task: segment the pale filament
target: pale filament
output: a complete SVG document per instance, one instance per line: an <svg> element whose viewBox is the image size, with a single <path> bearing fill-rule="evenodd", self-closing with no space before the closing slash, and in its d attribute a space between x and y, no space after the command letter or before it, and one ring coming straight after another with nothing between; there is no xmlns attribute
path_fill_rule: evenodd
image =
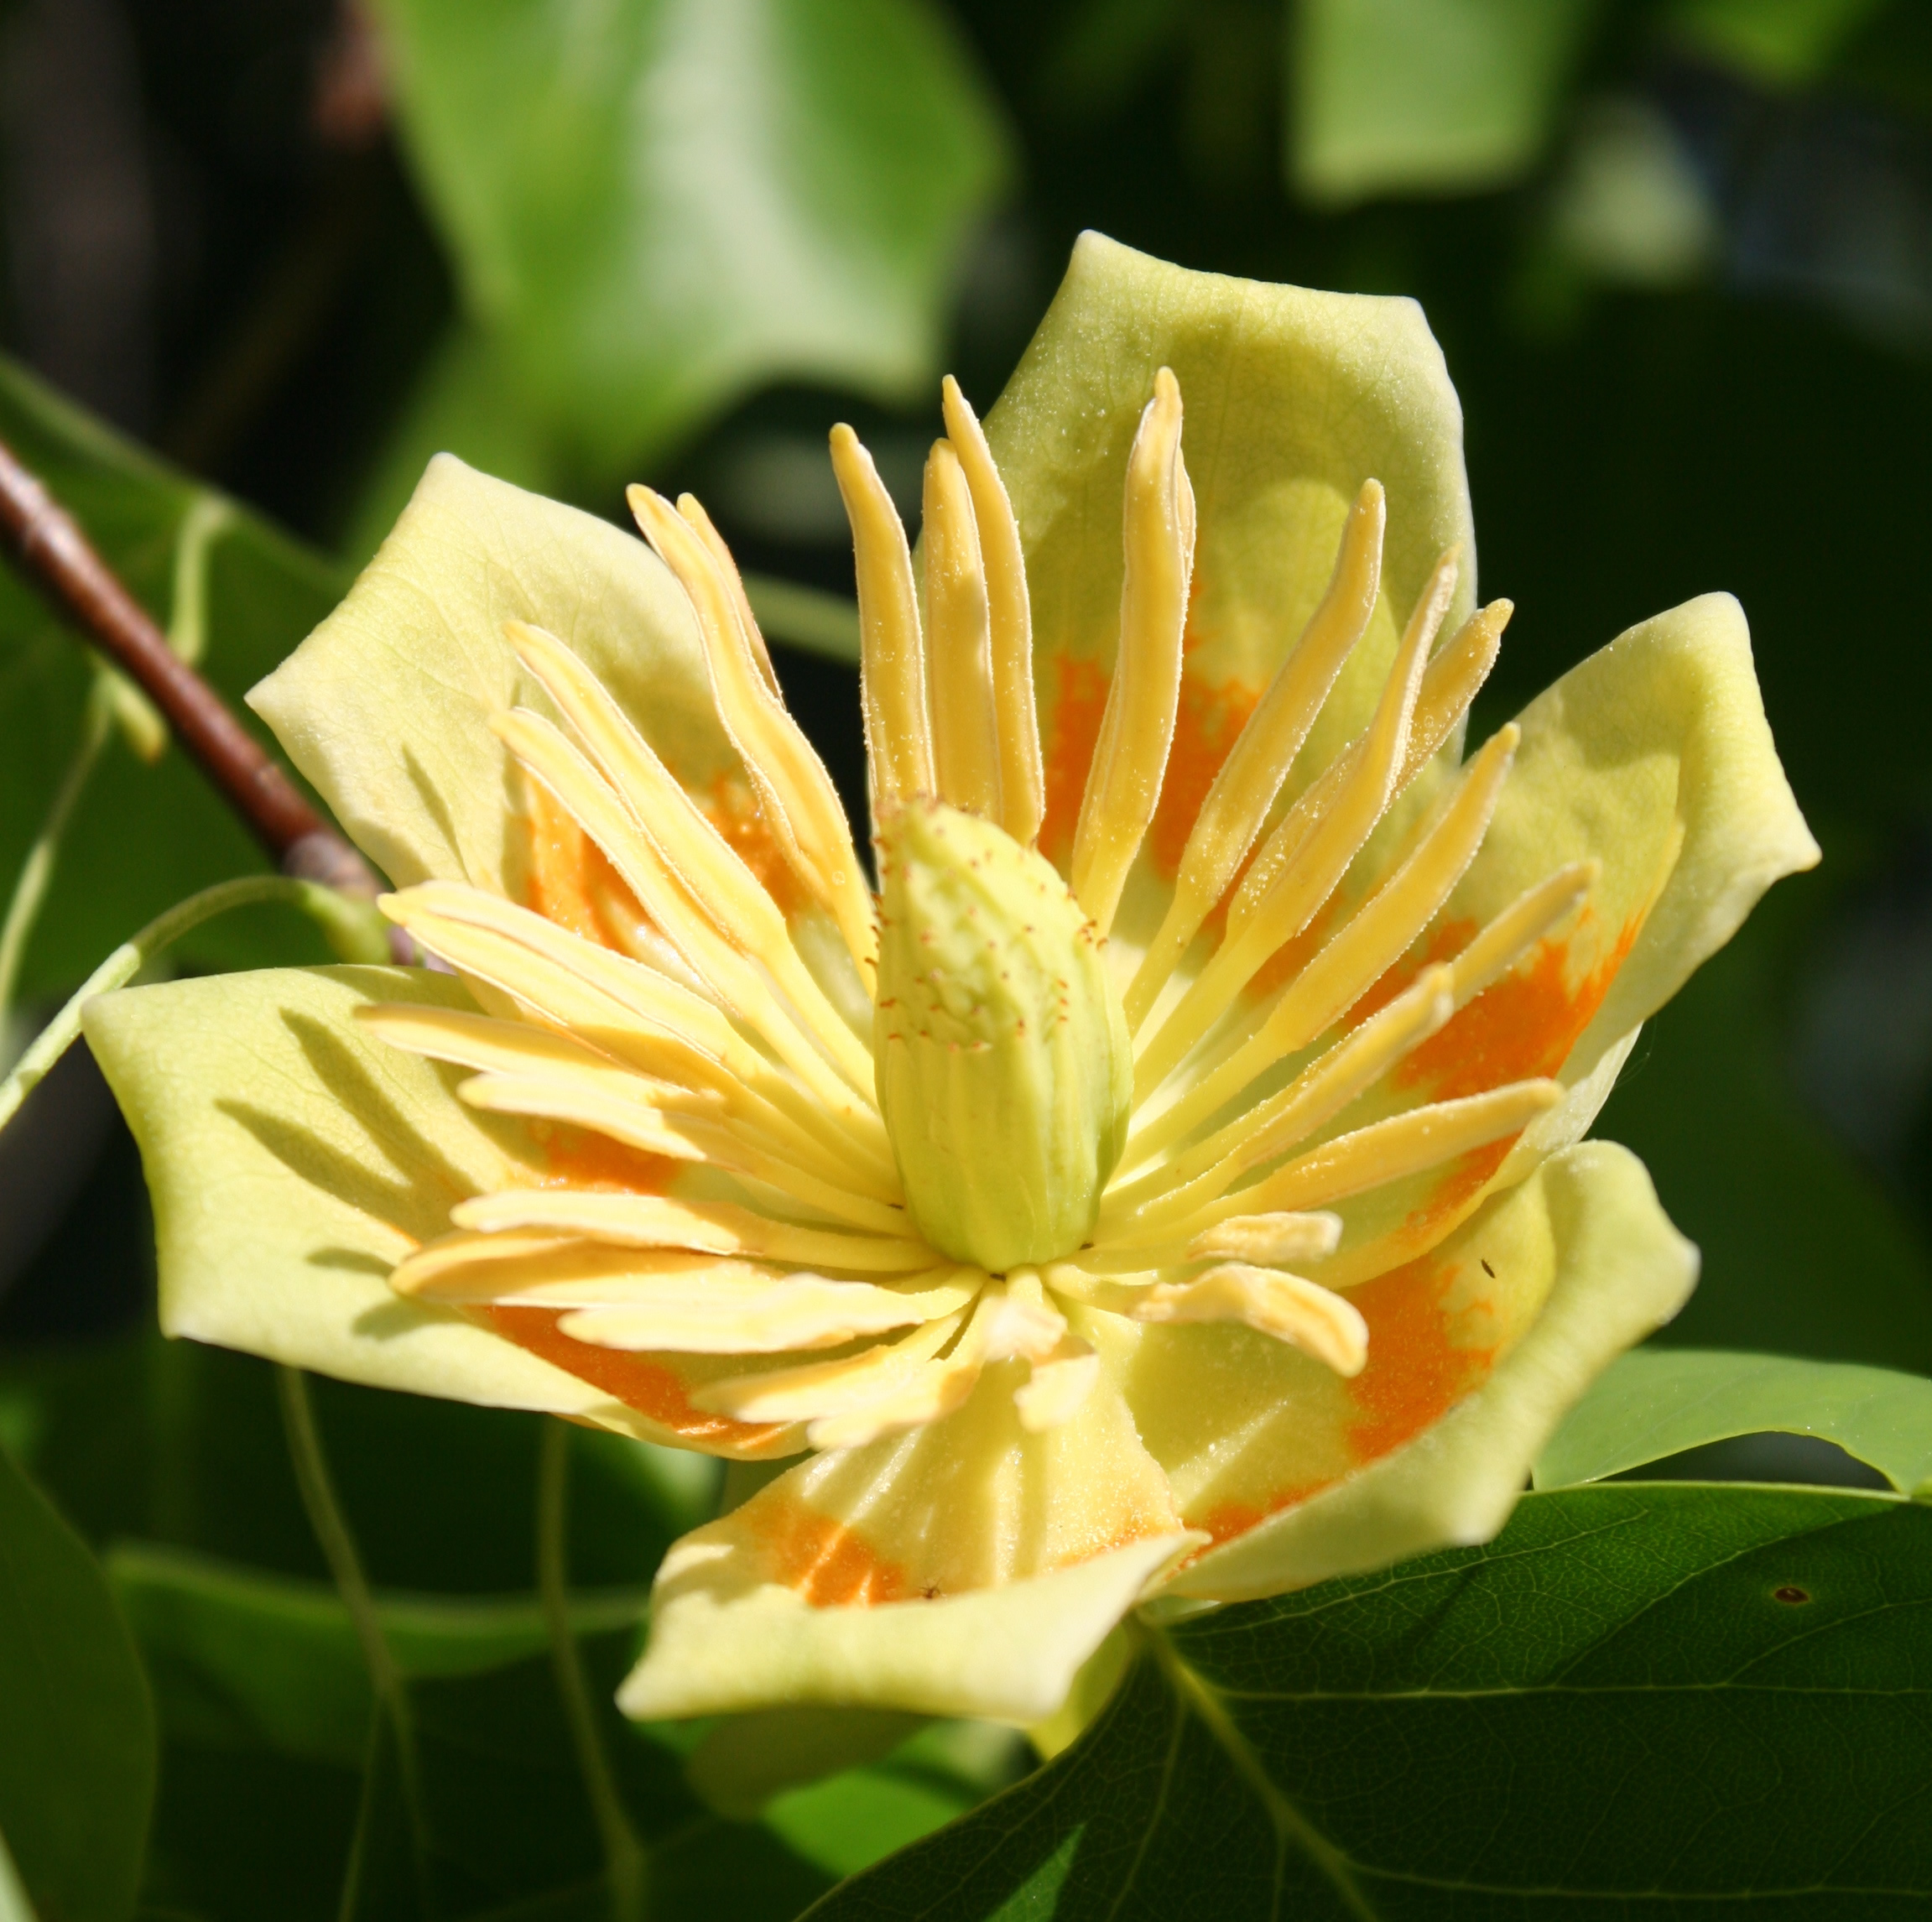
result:
<svg viewBox="0 0 1932 1922"><path fill-rule="evenodd" d="M870 456L850 427L841 424L830 435L832 463L853 535L862 640L861 686L874 826L908 799L934 793L935 779L920 623L910 556L903 525Z"/></svg>
<svg viewBox="0 0 1932 1922"><path fill-rule="evenodd" d="M932 448L925 471L922 545L926 602L927 667L936 791L945 803L996 822L1002 819L1002 773L992 675L989 594L973 503L962 465L950 443L940 439Z"/></svg>
<svg viewBox="0 0 1932 1922"><path fill-rule="evenodd" d="M1379 482L1366 482L1346 523L1330 587L1218 772L1205 799L1184 851L1169 909L1124 999L1129 1029L1138 1029L1176 965L1246 858L1342 665L1367 629L1377 596L1387 503Z"/></svg>
<svg viewBox="0 0 1932 1922"><path fill-rule="evenodd" d="M1038 835L1044 811L1044 784L1036 712L1029 599L1020 533L1007 492L976 414L950 375L942 383L942 404L946 431L970 490L985 576L996 726L1000 765L1000 825L1021 846L1030 846Z"/></svg>
<svg viewBox="0 0 1932 1922"><path fill-rule="evenodd" d="M1135 1074L1136 1102L1145 1100L1226 1011L1240 991L1278 949L1304 930L1328 898L1395 797L1424 664L1454 589L1457 560L1453 552L1444 556L1421 596L1396 654L1361 756L1327 810L1315 821L1246 927L1224 942L1138 1055Z"/></svg>
<svg viewBox="0 0 1932 1922"><path fill-rule="evenodd" d="M869 992L874 979L876 941L871 901L841 805L822 762L785 707L735 567L721 567L716 558L716 536L694 500L682 514L648 489L633 487L627 496L640 529L685 591L697 619L716 711L742 761L788 867L833 916Z"/></svg>
<svg viewBox="0 0 1932 1922"><path fill-rule="evenodd" d="M1127 875L1156 809L1178 712L1183 646L1195 541L1195 507L1181 451L1182 404L1175 377L1163 367L1130 451L1123 510L1125 564L1116 661L1076 826L1069 883L1075 897L1103 937L1110 930Z"/></svg>

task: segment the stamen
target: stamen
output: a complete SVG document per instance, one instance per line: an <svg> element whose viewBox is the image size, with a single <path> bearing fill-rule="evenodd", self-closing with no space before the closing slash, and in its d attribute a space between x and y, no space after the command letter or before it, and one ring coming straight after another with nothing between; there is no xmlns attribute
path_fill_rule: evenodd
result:
<svg viewBox="0 0 1932 1922"><path fill-rule="evenodd" d="M1244 860L1344 662L1367 628L1378 591L1386 501L1379 482L1366 482L1345 525L1329 589L1214 779L1185 846L1169 910L1126 996L1125 1010L1130 1029L1138 1028L1169 976Z"/></svg>
<svg viewBox="0 0 1932 1922"><path fill-rule="evenodd" d="M1044 789L1034 685L1029 600L1020 534L1010 501L977 419L955 380L949 375L941 384L945 429L970 489L987 593L992 675L1000 772L1000 824L1023 847L1035 841L1044 812Z"/></svg>
<svg viewBox="0 0 1932 1922"><path fill-rule="evenodd" d="M1528 890L1481 930L1453 963L1450 1013L1460 1009L1519 961L1532 947L1573 914L1594 885L1601 864L1591 860L1565 867ZM1131 1136L1119 1169L1123 1175L1186 1136L1290 1050L1289 1037L1306 1028L1303 1013L1291 1002L1293 986L1278 1001L1260 1029L1173 1104ZM1366 1036L1399 1004L1393 1003L1359 1031ZM1410 993L1419 992L1429 977L1424 976Z"/></svg>
<svg viewBox="0 0 1932 1922"><path fill-rule="evenodd" d="M1513 604L1501 599L1475 612L1429 662L1417 701L1396 790L1401 793L1440 748L1461 719L1493 666ZM1364 747L1361 737L1344 748L1290 809L1251 863L1228 908L1226 939L1236 938L1273 886L1314 824L1325 812L1351 774Z"/></svg>
<svg viewBox="0 0 1932 1922"><path fill-rule="evenodd" d="M758 631L734 568L721 568L695 523L702 512L688 496L688 516L648 489L633 487L626 496L642 532L685 589L695 613L718 717L742 763L784 859L809 893L831 914L870 992L874 940L869 895L843 810L825 767L777 693L762 637L752 643Z"/></svg>
<svg viewBox="0 0 1932 1922"><path fill-rule="evenodd" d="M567 1080L511 1075L482 1075L463 1081L456 1091L466 1105L482 1112L553 1121L590 1129L645 1153L684 1161L701 1162L712 1158L659 1107L627 1094Z"/></svg>
<svg viewBox="0 0 1932 1922"><path fill-rule="evenodd" d="M824 1348L945 1317L971 1300L978 1283L950 1279L952 1270L938 1270L925 1279L938 1285L902 1290L803 1274L741 1281L704 1274L683 1280L635 1283L622 1300L572 1310L560 1322L560 1331L573 1339L622 1352L764 1354Z"/></svg>
<svg viewBox="0 0 1932 1922"><path fill-rule="evenodd" d="M1117 1244L1133 1244L1159 1233L1199 1233L1237 1213L1321 1208L1433 1167L1520 1131L1562 1099L1564 1089L1554 1081L1534 1080L1510 1084L1473 1096L1421 1107L1333 1138L1235 1195L1194 1210L1192 1221L1168 1219L1188 1198L1185 1193L1146 1209L1132 1229L1114 1237Z"/></svg>
<svg viewBox="0 0 1932 1922"><path fill-rule="evenodd" d="M1101 1366L1099 1354L1081 1338L1069 1333L1047 1357L1034 1363L1028 1379L1014 1391L1013 1399L1022 1428L1031 1433L1041 1433L1064 1425L1076 1414L1098 1381Z"/></svg>
<svg viewBox="0 0 1932 1922"><path fill-rule="evenodd" d="M919 613L910 558L904 528L870 456L850 427L841 423L831 431L832 465L852 531L862 634L861 696L864 716L874 826L897 806L914 795L933 794L935 783Z"/></svg>
<svg viewBox="0 0 1932 1922"><path fill-rule="evenodd" d="M716 930L660 857L650 840L635 829L622 802L584 757L552 724L527 710L491 716L493 729L531 774L544 784L601 849L653 921L729 1013L745 1023L828 1107L852 1108L856 1098L869 1108L875 1103L869 1053L821 995L822 1020L810 1036L779 1000L762 971Z"/></svg>
<svg viewBox="0 0 1932 1922"><path fill-rule="evenodd" d="M934 1358L965 1323L968 1310L963 1307L890 1344L879 1344L854 1357L725 1379L699 1388L691 1397L696 1406L754 1423L810 1421L808 1440L813 1446L857 1445L895 1427L912 1426L951 1411L964 1400L981 1372L976 1357L961 1364L934 1363Z"/></svg>
<svg viewBox="0 0 1932 1922"><path fill-rule="evenodd" d="M726 1202L686 1202L669 1197L590 1190L505 1190L459 1202L450 1216L456 1226L486 1232L527 1228L578 1235L613 1245L648 1249L667 1248L789 1262L859 1273L906 1273L934 1266L934 1253L918 1241L842 1233L779 1221Z"/></svg>
<svg viewBox="0 0 1932 1922"><path fill-rule="evenodd" d="M825 1141L824 1109L813 1102L807 1111L814 1127L809 1129L746 1081L732 1078L718 1064L679 1044L647 1035L631 1036L622 1051L631 1065L532 1024L443 1009L383 1004L358 1008L356 1014L393 1046L453 1064L508 1074L555 1076L559 1066L570 1062L614 1070L635 1084L638 1098L656 1107L716 1118L719 1130L740 1144L739 1155L777 1153L794 1167L811 1171L823 1182L892 1209L904 1201L896 1175L880 1172L872 1162ZM795 1107L810 1101L764 1065L761 1086L780 1088Z"/></svg>
<svg viewBox="0 0 1932 1922"><path fill-rule="evenodd" d="M1360 1312L1342 1297L1300 1277L1232 1263L1189 1282L1158 1284L1148 1289L1129 1311L1134 1320L1148 1322L1236 1320L1304 1351L1346 1378L1359 1373L1367 1357L1367 1326Z"/></svg>
<svg viewBox="0 0 1932 1922"><path fill-rule="evenodd" d="M741 632L758 664L768 691L783 703L783 693L763 633L747 595L734 557L696 496L688 492L679 497L677 511L698 535L731 595Z"/></svg>
<svg viewBox="0 0 1932 1922"><path fill-rule="evenodd" d="M398 1293L457 1305L496 1300L519 1274L575 1253L612 1258L616 1251L589 1249L579 1238L548 1231L483 1234L458 1229L427 1243L406 1258L390 1272L389 1286Z"/></svg>
<svg viewBox="0 0 1932 1922"><path fill-rule="evenodd" d="M992 675L989 598L971 498L960 460L949 441L935 442L925 470L922 545L925 591L927 673L937 790L940 800L994 822L1002 820L1000 749Z"/></svg>
<svg viewBox="0 0 1932 1922"><path fill-rule="evenodd" d="M1566 866L1527 891L1491 921L1456 958L1454 997L1458 1009L1476 997L1539 942L1577 910L1601 877L1601 862L1594 858Z"/></svg>
<svg viewBox="0 0 1932 1922"><path fill-rule="evenodd" d="M1425 659L1454 590L1458 562L1452 549L1439 563L1412 616L1357 763L1242 933L1225 940L1142 1053L1136 1069L1135 1102L1144 1101L1220 1018L1257 971L1279 947L1300 932L1325 902L1394 798Z"/></svg>
<svg viewBox="0 0 1932 1922"><path fill-rule="evenodd" d="M1423 1040L1445 1026L1453 1013L1453 969L1440 966L1426 971L1410 988L1307 1065L1289 1085L1171 1161L1109 1194L1101 1211L1101 1231L1131 1222L1157 1195L1185 1193L1200 1202L1224 1192L1241 1173L1279 1156L1331 1119Z"/></svg>
<svg viewBox="0 0 1932 1922"><path fill-rule="evenodd" d="M1329 1212L1304 1213L1273 1212L1229 1217L1190 1242L1186 1250L1188 1259L1231 1259L1264 1268L1324 1258L1336 1251L1343 1228L1339 1216Z"/></svg>
<svg viewBox="0 0 1932 1922"><path fill-rule="evenodd" d="M1195 502L1181 451L1182 403L1175 377L1164 367L1156 375L1155 395L1144 409L1129 458L1123 508L1125 562L1116 664L1078 820L1070 870L1072 892L1102 935L1110 931L1125 880L1155 811L1175 726L1195 531Z"/></svg>
<svg viewBox="0 0 1932 1922"><path fill-rule="evenodd" d="M798 956L785 920L769 893L706 817L580 659L549 634L513 622L507 631L520 657L558 703L659 857L723 939L763 965L847 1078L870 1087L871 1057Z"/></svg>

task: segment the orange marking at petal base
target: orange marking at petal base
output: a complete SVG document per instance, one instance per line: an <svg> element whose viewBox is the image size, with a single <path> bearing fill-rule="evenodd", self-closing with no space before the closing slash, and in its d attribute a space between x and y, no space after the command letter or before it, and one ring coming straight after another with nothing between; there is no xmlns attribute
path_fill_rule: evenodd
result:
<svg viewBox="0 0 1932 1922"><path fill-rule="evenodd" d="M537 1119L524 1123L544 1151L546 1168L537 1185L662 1195L685 1164L625 1144L585 1128Z"/></svg>
<svg viewBox="0 0 1932 1922"><path fill-rule="evenodd" d="M1218 1546L1246 1533L1273 1515L1297 1506L1332 1484L1331 1479L1322 1479L1304 1483L1287 1485L1259 1503L1231 1501L1218 1505L1201 1518L1187 1517L1187 1526L1207 1532L1213 1538L1209 1546ZM1190 1560L1208 1551L1205 1546Z"/></svg>
<svg viewBox="0 0 1932 1922"><path fill-rule="evenodd" d="M913 1590L903 1569L878 1555L857 1531L793 1497L773 1497L747 1505L742 1514L743 1525L754 1533L759 1550L772 1579L794 1591L811 1607L871 1606L907 1598Z"/></svg>
<svg viewBox="0 0 1932 1922"><path fill-rule="evenodd" d="M1216 684L1194 672L1189 660L1205 638L1195 624L1202 578L1197 568L1190 586L1190 611L1183 642L1183 664L1174 737L1146 848L1151 866L1161 879L1170 882L1177 876L1187 843L1209 789L1261 698L1261 686L1237 677Z"/></svg>
<svg viewBox="0 0 1932 1922"><path fill-rule="evenodd" d="M1457 1346L1445 1299L1460 1271L1458 1265L1424 1256L1350 1290L1348 1299L1363 1315L1369 1326L1368 1366L1346 1387L1359 1414L1346 1432L1351 1450L1363 1465L1387 1454L1437 1421L1487 1377L1497 1353L1494 1347Z"/></svg>
<svg viewBox="0 0 1932 1922"><path fill-rule="evenodd" d="M1439 923L1405 954L1397 959L1342 1016L1340 1024L1344 1031L1351 1033L1411 987L1424 969L1455 959L1480 930L1474 919L1464 918Z"/></svg>
<svg viewBox="0 0 1932 1922"><path fill-rule="evenodd" d="M633 927L647 921L640 905L603 853L574 817L544 788L534 780L527 783L529 825L526 905L554 924L604 947L628 952L614 916L628 914Z"/></svg>
<svg viewBox="0 0 1932 1922"><path fill-rule="evenodd" d="M562 1310L523 1306L489 1305L473 1311L485 1324L520 1347L599 1389L683 1440L706 1443L710 1448L744 1454L754 1452L786 1433L784 1424L750 1425L692 1407L683 1382L674 1370L650 1356L602 1348L574 1340L558 1331Z"/></svg>
<svg viewBox="0 0 1932 1922"><path fill-rule="evenodd" d="M1044 756L1044 814L1037 843L1040 852L1064 872L1070 861L1084 792L1104 712L1110 679L1095 661L1062 655L1055 662L1059 685L1051 717L1051 741Z"/></svg>
<svg viewBox="0 0 1932 1922"><path fill-rule="evenodd" d="M1610 952L1578 984L1570 982L1568 963L1577 935L1543 941L1528 962L1497 981L1458 1013L1440 1032L1414 1050L1395 1071L1398 1085L1428 1087L1432 1099L1450 1099L1478 1093L1516 1080L1558 1074L1576 1040L1595 1014L1635 941L1643 919L1640 914L1627 925Z"/></svg>
<svg viewBox="0 0 1932 1922"><path fill-rule="evenodd" d="M788 919L810 904L810 898L790 867L752 790L744 780L729 773L719 774L700 805L713 826L755 876Z"/></svg>

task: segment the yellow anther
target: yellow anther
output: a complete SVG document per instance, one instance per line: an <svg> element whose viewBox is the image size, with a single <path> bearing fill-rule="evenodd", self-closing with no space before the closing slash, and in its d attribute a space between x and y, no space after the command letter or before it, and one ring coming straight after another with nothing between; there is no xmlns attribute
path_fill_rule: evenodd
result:
<svg viewBox="0 0 1932 1922"><path fill-rule="evenodd" d="M1001 763L992 666L988 592L972 500L959 457L950 442L940 439L932 448L925 471L922 549L925 592L926 664L937 794L946 803L997 824L1002 821Z"/></svg>
<svg viewBox="0 0 1932 1922"><path fill-rule="evenodd" d="M942 383L942 404L947 433L961 466L972 500L987 591L992 681L1000 766L1000 825L1023 846L1034 842L1044 812L1044 784L1035 703L1029 599L1020 533L1010 502L977 419L956 382L950 375Z"/></svg>
<svg viewBox="0 0 1932 1922"><path fill-rule="evenodd" d="M696 615L716 706L726 732L738 753L782 855L800 883L831 914L869 990L875 942L870 899L841 802L823 763L776 692L761 636L753 645L756 630L733 569L729 579L716 562L698 523L702 512L687 497L690 518L648 489L633 486L626 496L642 531L685 590Z"/></svg>
<svg viewBox="0 0 1932 1922"><path fill-rule="evenodd" d="M1497 658L1501 635L1513 610L1512 602L1501 599L1475 612L1429 662L1417 701L1396 790L1403 790L1456 730ZM1290 809L1252 861L1229 907L1226 939L1238 935L1294 856L1311 828L1351 777L1364 747L1361 737L1343 749Z"/></svg>
<svg viewBox="0 0 1932 1922"><path fill-rule="evenodd" d="M1228 1263L1190 1282L1158 1284L1147 1289L1130 1310L1133 1319L1145 1322L1239 1321L1307 1352L1345 1378L1360 1372L1367 1357L1368 1330L1362 1315L1346 1299L1303 1278L1237 1263Z"/></svg>
<svg viewBox="0 0 1932 1922"><path fill-rule="evenodd" d="M1102 1209L1101 1229L1145 1223L1159 1210L1164 1219L1213 1199L1226 1190L1242 1173L1289 1151L1362 1093L1415 1046L1445 1025L1453 1012L1453 970L1441 966L1426 971L1409 989L1307 1065L1294 1081L1247 1113L1157 1169L1111 1191ZM1167 1141L1180 1138L1164 1116L1133 1144L1136 1159L1143 1159ZM1196 1120L1221 1105L1210 1092L1202 1097L1212 1105L1180 1104L1194 1110ZM1183 1115L1177 1126L1192 1126Z"/></svg>
<svg viewBox="0 0 1932 1922"><path fill-rule="evenodd" d="M1323 1258L1333 1253L1339 1242L1342 1225L1339 1216L1328 1212L1298 1213L1277 1212L1229 1217L1194 1239L1186 1247L1187 1259L1232 1259L1261 1267L1277 1267Z"/></svg>
<svg viewBox="0 0 1932 1922"><path fill-rule="evenodd" d="M505 1190L461 1202L450 1212L456 1226L489 1233L508 1229L534 1229L576 1234L611 1245L648 1250L666 1248L796 1263L862 1274L910 1273L934 1266L933 1252L916 1240L845 1233L783 1222L732 1204L687 1202L667 1197L586 1189Z"/></svg>
<svg viewBox="0 0 1932 1922"><path fill-rule="evenodd" d="M1195 503L1181 452L1182 402L1174 375L1160 368L1129 456L1123 517L1125 560L1118 642L1113 674L1078 819L1070 869L1072 891L1100 932L1109 932L1127 874L1156 808L1174 729L1195 542Z"/></svg>
<svg viewBox="0 0 1932 1922"><path fill-rule="evenodd" d="M1330 896L1397 793L1414 711L1429 650L1453 594L1458 563L1453 550L1442 557L1419 599L1396 654L1376 713L1349 774L1241 933L1226 939L1147 1046L1136 1066L1136 1102L1145 1099L1232 1003L1235 997L1269 956L1304 928Z"/></svg>
<svg viewBox="0 0 1932 1922"><path fill-rule="evenodd" d="M906 799L934 793L935 782L919 612L909 552L902 523L870 456L850 426L840 424L831 433L832 465L852 531L862 634L861 692L868 757L874 828Z"/></svg>
<svg viewBox="0 0 1932 1922"><path fill-rule="evenodd" d="M1138 1028L1170 974L1245 858L1345 660L1367 629L1378 592L1386 506L1381 484L1366 482L1346 522L1328 591L1221 768L1202 805L1185 850L1169 909L1125 998L1129 1028Z"/></svg>
<svg viewBox="0 0 1932 1922"><path fill-rule="evenodd" d="M767 645L745 590L734 557L696 497L688 492L680 496L676 505L680 514L698 534L730 591L741 628L758 664L768 688L773 695L783 697Z"/></svg>

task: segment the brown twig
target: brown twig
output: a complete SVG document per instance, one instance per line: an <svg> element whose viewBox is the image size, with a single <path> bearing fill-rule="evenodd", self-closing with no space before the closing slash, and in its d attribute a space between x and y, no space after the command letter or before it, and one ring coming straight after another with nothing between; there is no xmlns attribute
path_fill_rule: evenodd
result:
<svg viewBox="0 0 1932 1922"><path fill-rule="evenodd" d="M76 523L3 442L0 440L0 532L13 559L62 617L128 675L153 701L195 760L286 875L324 883L346 895L369 899L379 890L375 876L354 848L313 809L211 686L172 651L162 633L96 551Z"/></svg>

